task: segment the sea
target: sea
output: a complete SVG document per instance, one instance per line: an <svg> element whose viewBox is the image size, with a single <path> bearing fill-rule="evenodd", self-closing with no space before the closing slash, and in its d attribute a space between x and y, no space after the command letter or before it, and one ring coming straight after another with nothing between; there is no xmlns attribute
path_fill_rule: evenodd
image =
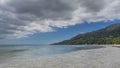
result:
<svg viewBox="0 0 120 68"><path fill-rule="evenodd" d="M46 45L36 44L38 45L34 44L30 45L32 44L23 44L25 45L21 44L23 45L0 45L0 63L3 62L4 62L12 58L17 57L34 57L47 56L51 56L55 55L68 53L80 50L84 50L93 49L103 48L105 46L91 45Z"/></svg>

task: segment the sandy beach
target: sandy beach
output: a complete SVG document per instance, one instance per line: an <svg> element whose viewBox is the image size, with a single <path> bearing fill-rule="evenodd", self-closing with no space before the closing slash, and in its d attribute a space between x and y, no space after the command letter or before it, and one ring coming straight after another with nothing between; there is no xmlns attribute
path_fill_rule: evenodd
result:
<svg viewBox="0 0 120 68"><path fill-rule="evenodd" d="M119 47L120 49L120 45L114 45L111 47Z"/></svg>
<svg viewBox="0 0 120 68"><path fill-rule="evenodd" d="M5 63L1 63L0 65L0 68L120 68L120 48L112 47L108 47L104 48L96 49L82 50L69 53L56 55L52 56L48 56L34 57L30 57L32 58L28 57L24 58L21 57L17 58L13 58L15 59Z"/></svg>

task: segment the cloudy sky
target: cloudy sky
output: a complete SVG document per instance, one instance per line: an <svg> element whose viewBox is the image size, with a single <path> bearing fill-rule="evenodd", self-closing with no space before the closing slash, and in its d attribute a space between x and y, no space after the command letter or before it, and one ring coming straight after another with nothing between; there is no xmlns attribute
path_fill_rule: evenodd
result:
<svg viewBox="0 0 120 68"><path fill-rule="evenodd" d="M114 23L119 22L120 18L120 0L0 0L0 43L4 42L5 43L6 43L12 40L13 41L19 40L19 43L25 42L27 39L27 42L31 42L29 41L36 43L35 40L43 42L53 42L58 41L69 38L80 33L82 33L94 30L99 29L106 26ZM64 33L72 33L68 35L70 36L63 36ZM49 38L55 38L50 40ZM57 36L58 34L59 36L59 37ZM95 28L90 28L93 27Z"/></svg>

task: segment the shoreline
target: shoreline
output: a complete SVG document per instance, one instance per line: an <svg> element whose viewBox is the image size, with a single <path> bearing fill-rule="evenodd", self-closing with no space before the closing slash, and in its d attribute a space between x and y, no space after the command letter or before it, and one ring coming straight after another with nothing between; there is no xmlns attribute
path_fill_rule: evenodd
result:
<svg viewBox="0 0 120 68"><path fill-rule="evenodd" d="M116 45L111 46L113 47L117 47L120 48L120 45L114 44Z"/></svg>
<svg viewBox="0 0 120 68"><path fill-rule="evenodd" d="M15 60L13 60L7 63L4 63L0 64L0 68L89 68L87 67L92 68L119 68L120 66L120 61L119 56L120 58L119 51L120 53L120 48L112 47L105 47L107 48L94 49L86 50L82 50L69 53L65 54L61 54L52 56L48 56L42 57L44 56L38 57L30 57L32 58L28 57L24 58L20 57L19 58L15 58Z"/></svg>

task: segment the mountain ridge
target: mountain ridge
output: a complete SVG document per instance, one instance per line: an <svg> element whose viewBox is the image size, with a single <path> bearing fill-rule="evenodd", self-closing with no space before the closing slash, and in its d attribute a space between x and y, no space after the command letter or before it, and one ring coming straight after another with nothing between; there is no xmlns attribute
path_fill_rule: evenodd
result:
<svg viewBox="0 0 120 68"><path fill-rule="evenodd" d="M113 24L104 28L90 32L85 33L83 34L79 34L76 36L68 40L65 40L61 42L55 43L53 44L58 45L71 45L86 44L119 44L120 41L117 41L120 39L118 39L120 36L120 23L116 23L118 24Z"/></svg>

